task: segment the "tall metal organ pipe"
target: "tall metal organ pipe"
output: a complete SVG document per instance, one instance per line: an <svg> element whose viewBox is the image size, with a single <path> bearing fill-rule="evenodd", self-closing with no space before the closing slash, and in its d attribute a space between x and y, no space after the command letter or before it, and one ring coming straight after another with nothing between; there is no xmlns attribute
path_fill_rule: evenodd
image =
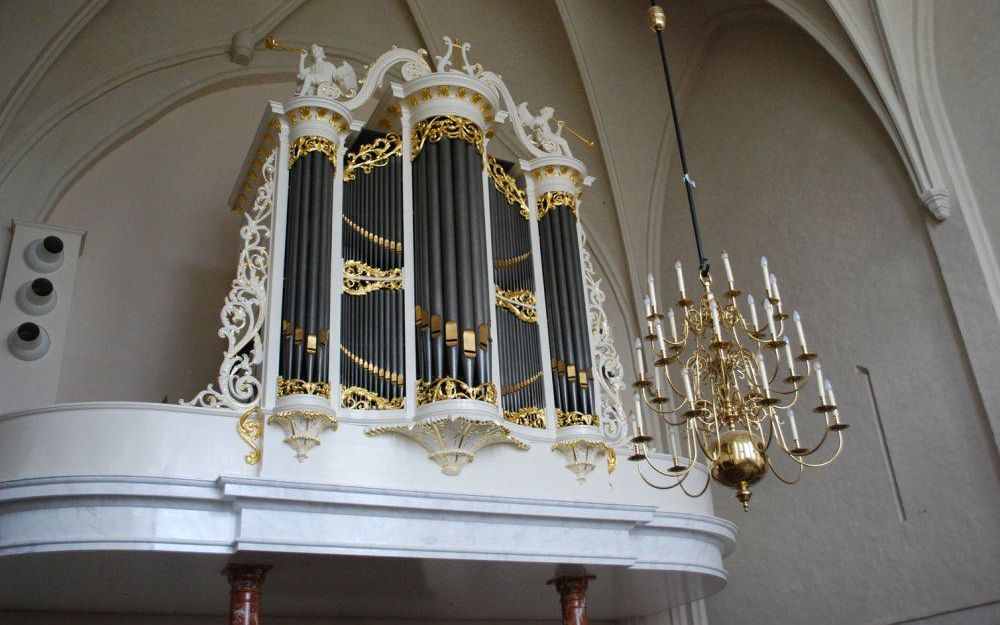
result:
<svg viewBox="0 0 1000 625"><path fill-rule="evenodd" d="M282 288L282 331L279 361L279 395L304 393L329 396L328 364L329 309L330 252L332 244L332 225L334 164L331 155L317 149L298 155L290 165L287 228L285 250L285 269Z"/></svg>
<svg viewBox="0 0 1000 625"><path fill-rule="evenodd" d="M489 192L494 276L497 292L497 334L502 383L501 400L505 420L528 427L544 428L543 386L532 255L531 237L525 195L508 171L509 167L490 157L488 166L491 180Z"/></svg>
<svg viewBox="0 0 1000 625"><path fill-rule="evenodd" d="M434 388L466 398L493 400L490 330L490 304L492 288L488 281L483 179L482 131L466 120L461 132L434 132L441 128L454 127L455 117L440 116L418 122L415 134L417 150L413 158L413 176L417 344L418 404L434 401Z"/></svg>
<svg viewBox="0 0 1000 625"><path fill-rule="evenodd" d="M575 195L563 192L547 192L538 197L539 231L546 299L546 308L555 398L559 427L582 425L598 426L594 399L590 335L580 258Z"/></svg>
<svg viewBox="0 0 1000 625"><path fill-rule="evenodd" d="M404 328L402 278L403 253L402 242L402 142L398 134L383 135L366 129L356 142L345 163L343 238L345 277L342 296L341 377L343 407L378 410L403 408L405 389Z"/></svg>

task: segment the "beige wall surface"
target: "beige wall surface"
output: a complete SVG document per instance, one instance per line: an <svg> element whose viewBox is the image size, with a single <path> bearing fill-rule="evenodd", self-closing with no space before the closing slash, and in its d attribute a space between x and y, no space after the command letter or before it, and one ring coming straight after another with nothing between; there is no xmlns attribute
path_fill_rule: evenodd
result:
<svg viewBox="0 0 1000 625"><path fill-rule="evenodd" d="M216 379L224 342L215 334L220 326L219 311L235 273L242 218L226 206L230 192L268 100L286 96L290 84L239 87L208 95L168 113L96 164L60 201L50 221L88 231L84 262L80 266L58 396L60 402L102 400L176 401L193 397L199 389Z"/></svg>
<svg viewBox="0 0 1000 625"><path fill-rule="evenodd" d="M835 383L842 414L851 423L844 455L829 468L807 473L797 486L783 486L771 477L756 487L750 515L744 515L729 490L714 489L718 512L741 525L740 546L726 563L731 575L728 588L708 601L712 625L735 623L879 623L924 616L996 600L1000 538L994 529L1000 514L995 450L972 386L955 325L924 226L927 217L882 126L838 67L802 32L782 18L746 20L722 30L710 46L699 78L685 106L685 129L706 248L718 266L718 251L728 248L739 286L761 293L759 256L766 252L788 306L800 310L812 350L820 352L826 374ZM681 184L670 186L665 207L664 247L694 266L696 262ZM869 371L899 489L903 520L883 450L868 379L857 367ZM802 399L806 407L815 404L812 391ZM789 616L805 604L809 615ZM815 416L803 408L799 421Z"/></svg>
<svg viewBox="0 0 1000 625"><path fill-rule="evenodd" d="M1000 109L1000 36L1000 5L994 0L971 0L949 1L938 0L934 2L933 21L935 67L942 99L986 227L995 252L1000 250Z"/></svg>

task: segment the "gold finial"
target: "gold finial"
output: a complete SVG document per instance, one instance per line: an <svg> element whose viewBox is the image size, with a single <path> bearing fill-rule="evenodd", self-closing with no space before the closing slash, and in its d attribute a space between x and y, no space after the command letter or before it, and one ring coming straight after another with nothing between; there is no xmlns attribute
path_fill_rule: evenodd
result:
<svg viewBox="0 0 1000 625"><path fill-rule="evenodd" d="M458 46L462 45L461 41L457 38L453 38L453 43Z"/></svg>
<svg viewBox="0 0 1000 625"><path fill-rule="evenodd" d="M300 54L307 54L308 52L304 49L284 44L277 41L275 35L272 33L266 36L264 41L266 49L279 49Z"/></svg>
<svg viewBox="0 0 1000 625"><path fill-rule="evenodd" d="M664 10L660 7L655 5L650 7L648 11L649 25L651 29L658 32L664 30L666 21Z"/></svg>

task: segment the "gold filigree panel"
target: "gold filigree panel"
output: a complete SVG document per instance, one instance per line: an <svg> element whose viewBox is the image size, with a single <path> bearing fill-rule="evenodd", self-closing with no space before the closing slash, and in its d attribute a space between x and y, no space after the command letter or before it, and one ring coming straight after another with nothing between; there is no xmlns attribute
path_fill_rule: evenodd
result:
<svg viewBox="0 0 1000 625"><path fill-rule="evenodd" d="M316 395L330 399L330 384L327 382L309 382L299 379L285 379L279 376L278 381L278 397L297 394Z"/></svg>
<svg viewBox="0 0 1000 625"><path fill-rule="evenodd" d="M356 296L363 295L380 290L402 290L402 268L396 268L385 270L373 267L360 261L350 260L344 263L343 289L345 293Z"/></svg>
<svg viewBox="0 0 1000 625"><path fill-rule="evenodd" d="M343 388L342 393L342 407L349 409L374 410L386 410L403 409L405 402L405 398L401 397L393 398L386 398L376 393L360 387L353 386Z"/></svg>
<svg viewBox="0 0 1000 625"><path fill-rule="evenodd" d="M584 413L577 411L564 411L557 408L557 426L560 428L583 425L596 427L600 427L600 420L597 415Z"/></svg>
<svg viewBox="0 0 1000 625"><path fill-rule="evenodd" d="M488 163L487 170L490 177L497 189L507 200L511 204L518 207L520 213L525 219L529 219L530 215L527 205L526 193L518 187L516 181L500 164L493 156L488 156Z"/></svg>
<svg viewBox="0 0 1000 625"><path fill-rule="evenodd" d="M417 402L419 406L443 400L460 399L470 399L497 404L497 388L493 383L487 382L475 387L471 387L462 381L451 377L445 377L429 382L417 380Z"/></svg>
<svg viewBox="0 0 1000 625"><path fill-rule="evenodd" d="M316 151L322 152L328 159L335 168L338 160L336 159L337 149L337 145L332 141L324 137L312 136L303 136L295 140L290 144L289 149L290 153L288 167L291 168L297 160L311 152Z"/></svg>
<svg viewBox="0 0 1000 625"><path fill-rule="evenodd" d="M578 218L577 206L578 206L577 196L571 193L564 191L551 191L538 196L536 204L539 220L546 216L549 212L559 206L564 206L568 208L573 212L574 216Z"/></svg>
<svg viewBox="0 0 1000 625"><path fill-rule="evenodd" d="M541 408L535 407L527 407L516 411L504 411L504 419L509 422L521 426L539 429L545 429L546 426L544 412Z"/></svg>
<svg viewBox="0 0 1000 625"><path fill-rule="evenodd" d="M437 142L444 138L459 139L473 144L481 155L485 151L484 137L482 131L474 122L458 116L450 115L441 115L422 120L413 127L412 134L411 160L415 158L422 150L426 142Z"/></svg>
<svg viewBox="0 0 1000 625"><path fill-rule="evenodd" d="M354 180L359 169L366 174L370 173L374 168L387 165L393 156L400 156L402 152L402 138L396 134L388 134L383 138L379 138L372 142L361 147L358 151L347 154L344 170L344 181L348 182Z"/></svg>
<svg viewBox="0 0 1000 625"><path fill-rule="evenodd" d="M497 297L496 300L497 305L513 314L520 320L527 323L537 323L537 315L536 300L534 292L527 290L514 290L506 291L495 285L495 288Z"/></svg>

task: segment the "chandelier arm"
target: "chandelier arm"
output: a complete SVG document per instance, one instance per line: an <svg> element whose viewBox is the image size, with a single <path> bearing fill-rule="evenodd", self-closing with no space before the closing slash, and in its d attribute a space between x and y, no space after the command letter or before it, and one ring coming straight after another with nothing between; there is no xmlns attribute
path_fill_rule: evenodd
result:
<svg viewBox="0 0 1000 625"><path fill-rule="evenodd" d="M678 480L674 484L667 486L661 486L654 483L649 480L642 471L642 462L638 463L638 472L642 480L649 486L654 488L658 490L669 490L675 488L680 485L683 480L682 478L674 478ZM647 460L648 463L648 457Z"/></svg>
<svg viewBox="0 0 1000 625"><path fill-rule="evenodd" d="M822 462L814 463L807 462L794 455L790 456L794 461L805 467L816 468L821 468L830 464L838 458L842 451L843 447L843 440L842 431L837 431L838 439L838 446L836 451L832 457Z"/></svg>
<svg viewBox="0 0 1000 625"><path fill-rule="evenodd" d="M705 483L701 490L697 494L693 494L687 490L683 483L680 483L681 490L688 496L694 498L700 497L702 495L706 492L711 481L711 479L707 474L706 476Z"/></svg>
<svg viewBox="0 0 1000 625"><path fill-rule="evenodd" d="M686 398L682 400L681 404L672 410L662 410L660 409L646 397L647 390L644 388L641 393L641 396L644 404L657 414L661 415L670 414L675 414L688 403ZM676 393L678 396L683 398L683 396Z"/></svg>
<svg viewBox="0 0 1000 625"><path fill-rule="evenodd" d="M794 485L800 480L803 474L803 466L799 463L797 476L792 480L784 478L776 468L770 457L765 456L767 465L770 469L773 475L780 481L788 485Z"/></svg>
<svg viewBox="0 0 1000 625"><path fill-rule="evenodd" d="M708 451L707 442L704 436L697 436L696 434L695 438L701 451L705 455L706 459L714 463L718 460L719 453L712 454ZM713 421L715 427L716 437L717 439L720 434L718 430L718 420Z"/></svg>
<svg viewBox="0 0 1000 625"><path fill-rule="evenodd" d="M663 365L664 376L668 384L674 395L682 399L682 406L687 400L684 394L679 390L677 386L673 381L670 372L668 365ZM679 406L675 411L680 409Z"/></svg>
<svg viewBox="0 0 1000 625"><path fill-rule="evenodd" d="M700 230L697 217L694 196L694 184L691 178L685 151L673 86L669 69L662 29L657 29L656 33L667 90L675 133L687 196L692 224L699 260L699 273L703 276L709 276L709 264L704 254ZM651 6L656 6L655 0L650 0Z"/></svg>
<svg viewBox="0 0 1000 625"><path fill-rule="evenodd" d="M674 472L669 469L663 470L658 468L651 458L647 455L645 459L647 465L657 473L663 476L678 479L681 483L691 471L694 465L694 461L690 461L683 471Z"/></svg>
<svg viewBox="0 0 1000 625"><path fill-rule="evenodd" d="M685 425L685 419L675 423L671 421L665 416L661 413L661 419L666 425L674 427L681 427Z"/></svg>

